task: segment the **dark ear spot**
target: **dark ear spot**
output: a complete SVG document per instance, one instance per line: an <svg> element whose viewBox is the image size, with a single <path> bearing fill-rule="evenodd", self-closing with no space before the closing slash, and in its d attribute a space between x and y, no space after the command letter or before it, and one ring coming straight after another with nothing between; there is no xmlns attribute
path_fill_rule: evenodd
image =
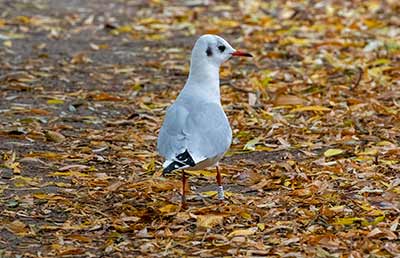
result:
<svg viewBox="0 0 400 258"><path fill-rule="evenodd" d="M206 52L207 56L209 57L213 55L212 50L210 46L208 46Z"/></svg>

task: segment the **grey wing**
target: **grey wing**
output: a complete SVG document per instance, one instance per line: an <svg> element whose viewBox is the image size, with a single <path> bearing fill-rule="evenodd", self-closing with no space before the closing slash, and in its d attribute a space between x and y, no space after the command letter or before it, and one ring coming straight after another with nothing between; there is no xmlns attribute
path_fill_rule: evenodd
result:
<svg viewBox="0 0 400 258"><path fill-rule="evenodd" d="M214 157L223 154L228 150L232 140L232 132L227 118L221 106L215 103L205 103L200 105L190 113L186 122L184 129L184 133L188 135L189 151L196 162L196 163L204 159Z"/></svg>
<svg viewBox="0 0 400 258"><path fill-rule="evenodd" d="M168 109L162 126L159 133L157 144L157 148L159 153L167 159L172 160L179 154L185 151L187 141L183 131L189 112L187 110L183 105L179 105L179 103L175 103L170 107Z"/></svg>

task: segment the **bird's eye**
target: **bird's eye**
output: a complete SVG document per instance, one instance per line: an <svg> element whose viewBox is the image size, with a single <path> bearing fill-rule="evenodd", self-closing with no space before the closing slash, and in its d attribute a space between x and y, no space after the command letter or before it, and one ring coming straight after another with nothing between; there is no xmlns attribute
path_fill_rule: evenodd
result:
<svg viewBox="0 0 400 258"><path fill-rule="evenodd" d="M221 53L225 51L226 47L224 45L220 45L219 47L218 45L218 48Z"/></svg>

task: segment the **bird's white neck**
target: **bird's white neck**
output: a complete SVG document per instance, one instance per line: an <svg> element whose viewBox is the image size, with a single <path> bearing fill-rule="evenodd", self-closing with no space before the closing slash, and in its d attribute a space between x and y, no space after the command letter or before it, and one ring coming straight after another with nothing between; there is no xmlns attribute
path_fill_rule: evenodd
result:
<svg viewBox="0 0 400 258"><path fill-rule="evenodd" d="M188 94L195 94L200 97L205 97L212 102L216 102L220 103L220 92L219 69L219 65L210 62L206 59L202 58L196 58L192 57L189 75L185 86L181 94L185 95Z"/></svg>

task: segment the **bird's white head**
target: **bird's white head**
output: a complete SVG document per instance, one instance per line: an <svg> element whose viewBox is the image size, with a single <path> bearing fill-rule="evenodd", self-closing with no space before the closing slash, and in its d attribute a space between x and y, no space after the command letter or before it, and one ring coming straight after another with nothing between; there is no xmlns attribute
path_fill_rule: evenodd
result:
<svg viewBox="0 0 400 258"><path fill-rule="evenodd" d="M192 51L192 64L197 61L203 63L207 63L218 67L233 56L247 56L251 57L251 55L242 51L238 51L235 49L225 40L223 38L216 35L207 34L200 37L196 42L194 47Z"/></svg>

